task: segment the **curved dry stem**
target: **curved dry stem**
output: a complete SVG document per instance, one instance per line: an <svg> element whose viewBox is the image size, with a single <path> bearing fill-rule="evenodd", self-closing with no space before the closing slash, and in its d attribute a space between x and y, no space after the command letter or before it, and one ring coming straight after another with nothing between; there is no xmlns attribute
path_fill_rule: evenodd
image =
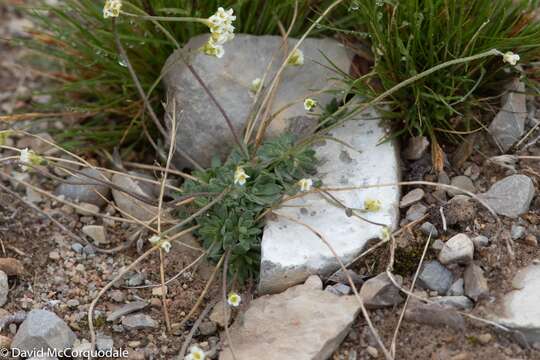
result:
<svg viewBox="0 0 540 360"><path fill-rule="evenodd" d="M475 55L451 60L435 66L403 81L390 88L379 95L372 100L358 107L349 114L338 121L334 124L325 128L320 132L324 133L329 131L340 125L345 121L351 118L351 117L380 102L397 91L413 83L442 69L455 65L469 62L491 56L499 56L503 54L496 49L492 49ZM327 119L333 118L341 109L339 109ZM320 126L323 126L330 120L321 122Z"/></svg>
<svg viewBox="0 0 540 360"><path fill-rule="evenodd" d="M346 276L349 283L360 306L363 315L372 333L376 340L384 355L387 360L393 360L393 358L389 351L386 348L373 324L365 307L363 300L360 296L358 291L350 275L347 271L342 261L332 246L322 234L311 226L303 222L297 220L291 217L286 215L280 214L274 211L273 213L295 223L296 223L305 227L316 235L329 249L332 253L334 257L338 262L341 269Z"/></svg>
<svg viewBox="0 0 540 360"><path fill-rule="evenodd" d="M222 294L224 320L225 318L224 327L226 336L233 360L237 360L236 354L230 333L229 328L229 313L227 310L227 277L228 265L230 254L230 249L225 254L225 258L223 268Z"/></svg>
<svg viewBox="0 0 540 360"><path fill-rule="evenodd" d="M282 74L291 58L298 49L303 42L311 32L337 5L344 0L337 0L329 6L326 9L313 23L306 31L298 41L285 59L276 73L267 93L263 100L261 104L261 109L267 107L270 101L272 94L278 83L280 79ZM259 126L255 139L256 147L260 144L264 135L264 132L268 125L268 122L263 118ZM258 116L256 116L254 120L255 124L257 122Z"/></svg>

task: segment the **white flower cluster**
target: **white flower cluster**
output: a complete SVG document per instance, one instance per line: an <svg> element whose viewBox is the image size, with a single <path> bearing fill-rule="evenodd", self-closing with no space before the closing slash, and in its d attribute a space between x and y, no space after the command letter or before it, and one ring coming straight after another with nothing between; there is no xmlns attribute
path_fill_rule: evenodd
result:
<svg viewBox="0 0 540 360"><path fill-rule="evenodd" d="M196 345L195 345L190 348L190 351L188 355L186 355L185 360L204 360L206 357L206 355L204 351Z"/></svg>
<svg viewBox="0 0 540 360"><path fill-rule="evenodd" d="M302 51L298 49L296 49L290 56L288 60L287 64L293 66L300 66L304 64L304 55Z"/></svg>
<svg viewBox="0 0 540 360"><path fill-rule="evenodd" d="M153 245L161 244L160 245L161 249L165 251L167 253L170 251L171 247L171 243L167 240L162 240L160 236L156 235L153 235L153 236L149 238L149 242Z"/></svg>
<svg viewBox="0 0 540 360"><path fill-rule="evenodd" d="M20 166L21 170L25 172L29 170L29 168L26 164L38 165L42 163L44 159L33 151L27 148L24 149L20 150L19 158Z"/></svg>
<svg viewBox="0 0 540 360"><path fill-rule="evenodd" d="M510 64L510 65L515 66L520 59L520 57L519 55L512 52L507 52L503 54L503 61Z"/></svg>
<svg viewBox="0 0 540 360"><path fill-rule="evenodd" d="M298 181L298 186L300 187L300 191L303 192L307 192L311 190L313 185L313 183L312 179L306 178L304 178Z"/></svg>
<svg viewBox="0 0 540 360"><path fill-rule="evenodd" d="M103 18L119 17L122 6L122 0L106 0L103 10Z"/></svg>
<svg viewBox="0 0 540 360"><path fill-rule="evenodd" d="M233 14L233 9L225 10L221 7L219 7L216 13L208 18L208 25L210 29L211 35L208 41L202 49L205 54L219 58L221 58L224 54L223 44L233 39L234 37L234 27L231 23L237 18Z"/></svg>

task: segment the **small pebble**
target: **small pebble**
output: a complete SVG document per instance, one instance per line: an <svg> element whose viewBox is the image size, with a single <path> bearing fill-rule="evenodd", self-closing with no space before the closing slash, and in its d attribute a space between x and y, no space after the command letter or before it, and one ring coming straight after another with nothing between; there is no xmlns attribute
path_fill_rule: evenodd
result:
<svg viewBox="0 0 540 360"><path fill-rule="evenodd" d="M88 256L92 256L96 254L96 250L94 246L90 244L89 244L85 246L84 245L83 252Z"/></svg>
<svg viewBox="0 0 540 360"><path fill-rule="evenodd" d="M66 302L66 305L71 308L76 308L80 304L79 300L75 299L71 299Z"/></svg>
<svg viewBox="0 0 540 360"><path fill-rule="evenodd" d="M511 236L513 240L517 240L522 238L525 234L526 229L525 228L524 226L518 225L512 225L511 230Z"/></svg>
<svg viewBox="0 0 540 360"><path fill-rule="evenodd" d="M530 234L526 236L524 242L526 244L533 247L537 247L538 245L538 241L536 236L532 234Z"/></svg>
<svg viewBox="0 0 540 360"><path fill-rule="evenodd" d="M56 251L51 251L49 254L49 258L52 260L59 260L60 258L60 254Z"/></svg>
<svg viewBox="0 0 540 360"><path fill-rule="evenodd" d="M432 239L437 237L438 236L438 232L437 229L432 223L428 222L425 222L421 225L420 230L424 235L428 236L432 235L431 236Z"/></svg>
<svg viewBox="0 0 540 360"><path fill-rule="evenodd" d="M484 334L480 334L482 335L478 336L478 341L482 344L488 344L492 339L492 335L490 333L486 333Z"/></svg>
<svg viewBox="0 0 540 360"><path fill-rule="evenodd" d="M83 248L84 248L82 244L78 243L73 243L71 247L72 250L77 253L80 254L83 252Z"/></svg>
<svg viewBox="0 0 540 360"><path fill-rule="evenodd" d="M374 357L372 358L377 358L378 356L378 351L375 347L369 346L366 349L366 350L370 356Z"/></svg>

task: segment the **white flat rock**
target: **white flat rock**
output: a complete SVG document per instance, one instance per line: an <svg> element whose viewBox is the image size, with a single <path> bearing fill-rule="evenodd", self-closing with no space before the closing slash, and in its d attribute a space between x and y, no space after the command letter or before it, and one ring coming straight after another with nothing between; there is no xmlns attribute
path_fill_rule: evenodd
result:
<svg viewBox="0 0 540 360"><path fill-rule="evenodd" d="M540 265L531 265L517 272L512 284L515 290L505 295L503 306L503 315L498 320L499 323L515 330L519 330L531 344L536 342L540 342Z"/></svg>
<svg viewBox="0 0 540 360"><path fill-rule="evenodd" d="M371 108L329 132L329 136L338 140L325 140L325 144L316 146L317 158L321 161L316 178L322 180L324 188L342 188L369 185L398 183L400 177L396 145L390 141L378 144L387 132L380 124L378 113ZM279 292L291 286L302 282L311 274L327 274L338 269L338 263L330 250L321 239L306 227L280 216L268 222L263 233L259 291L263 293ZM364 249L368 240L378 238L381 234L382 227L365 221L354 216L348 217L344 209L328 201L318 194L313 193L302 197L288 201L276 212L295 219L312 227L322 234L344 262L350 261ZM364 189L355 189L343 191L330 191L332 195L349 208L362 209L367 198L381 201L381 209L376 212L365 212L359 214L370 221L386 225L393 230L398 225L400 189L397 185Z"/></svg>

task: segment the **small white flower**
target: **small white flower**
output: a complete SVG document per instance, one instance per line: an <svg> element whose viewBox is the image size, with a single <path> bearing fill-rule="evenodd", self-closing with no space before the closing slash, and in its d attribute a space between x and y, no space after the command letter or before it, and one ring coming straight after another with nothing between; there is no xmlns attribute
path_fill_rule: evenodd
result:
<svg viewBox="0 0 540 360"><path fill-rule="evenodd" d="M510 65L515 66L520 59L520 57L519 55L512 52L507 52L503 54L503 61L510 64Z"/></svg>
<svg viewBox="0 0 540 360"><path fill-rule="evenodd" d="M304 107L306 111L312 111L318 104L316 100L310 98L306 98L304 102Z"/></svg>
<svg viewBox="0 0 540 360"><path fill-rule="evenodd" d="M262 80L259 78L255 78L251 83L249 90L253 93L257 93L261 87L262 85Z"/></svg>
<svg viewBox="0 0 540 360"><path fill-rule="evenodd" d="M30 150L27 148L20 150L20 154L19 161L23 163L29 163L30 161Z"/></svg>
<svg viewBox="0 0 540 360"><path fill-rule="evenodd" d="M241 297L238 293L234 292L230 292L227 298L227 302L230 306L237 307L240 305L241 301Z"/></svg>
<svg viewBox="0 0 540 360"><path fill-rule="evenodd" d="M166 240L161 243L161 249L165 251L167 253L169 253L172 246L170 242Z"/></svg>
<svg viewBox="0 0 540 360"><path fill-rule="evenodd" d="M19 161L21 163L20 166L22 171L26 171L30 168L26 165L28 164L32 164L37 165L41 163L42 162L42 158L31 150L27 148L20 150Z"/></svg>
<svg viewBox="0 0 540 360"><path fill-rule="evenodd" d="M196 345L195 345L190 348L190 353L184 358L187 360L203 360L206 358L206 354L205 353L201 348Z"/></svg>
<svg viewBox="0 0 540 360"><path fill-rule="evenodd" d="M161 237L157 235L153 235L153 236L149 238L149 241L150 243L155 245L156 244L160 241L161 241Z"/></svg>
<svg viewBox="0 0 540 360"><path fill-rule="evenodd" d="M298 49L296 49L292 54L289 59L287 64L290 65L296 66L300 66L304 64L304 56L302 51Z"/></svg>
<svg viewBox="0 0 540 360"><path fill-rule="evenodd" d="M364 204L364 210L370 212L376 212L380 210L381 208L381 201L376 199L365 199Z"/></svg>
<svg viewBox="0 0 540 360"><path fill-rule="evenodd" d="M242 186L246 183L247 179L251 177L250 176L246 174L243 168L239 166L238 168L237 166L234 176L234 183Z"/></svg>
<svg viewBox="0 0 540 360"><path fill-rule="evenodd" d="M298 184L300 188L300 191L305 192L310 191L312 187L313 183L312 179L306 178L304 178L300 180L299 179Z"/></svg>
<svg viewBox="0 0 540 360"><path fill-rule="evenodd" d="M389 240L391 236L391 232L389 228L385 226L381 229L381 231L380 236L379 236L381 240L386 241L388 241Z"/></svg>
<svg viewBox="0 0 540 360"><path fill-rule="evenodd" d="M122 6L122 1L120 0L106 0L103 10L103 18L119 17Z"/></svg>

